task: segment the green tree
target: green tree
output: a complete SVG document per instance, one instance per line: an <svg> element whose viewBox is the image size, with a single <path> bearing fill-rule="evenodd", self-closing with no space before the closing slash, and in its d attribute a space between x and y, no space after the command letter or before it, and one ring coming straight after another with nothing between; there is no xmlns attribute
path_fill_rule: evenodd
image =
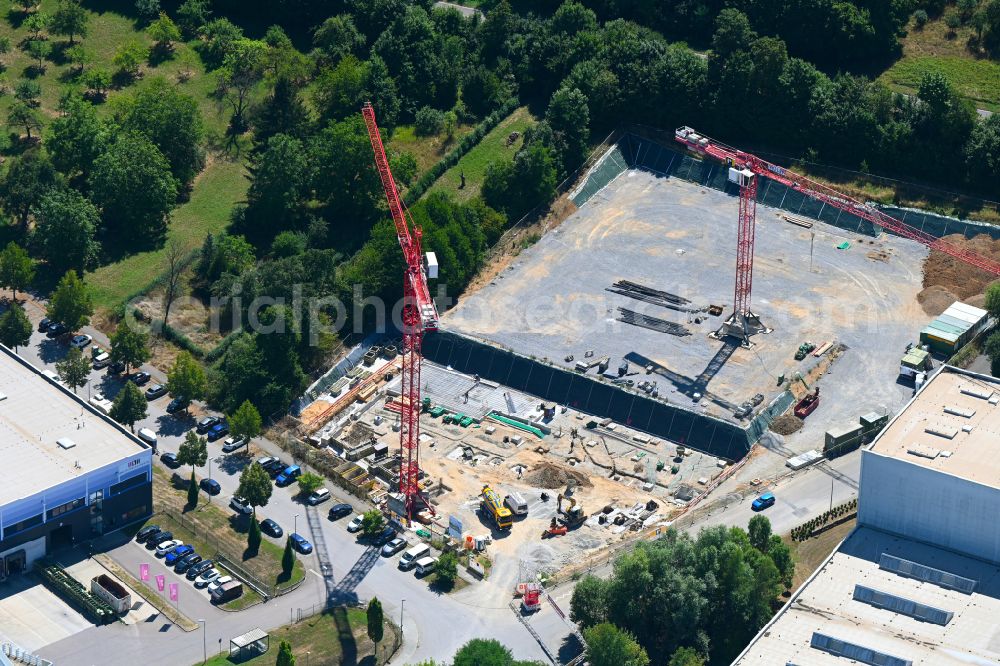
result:
<svg viewBox="0 0 1000 666"><path fill-rule="evenodd" d="M106 149L110 133L107 125L98 115L95 106L75 93L67 97L60 105L61 114L50 123L45 142L55 167L68 176L78 173L87 174L93 163Z"/></svg>
<svg viewBox="0 0 1000 666"><path fill-rule="evenodd" d="M148 402L139 388L133 382L128 381L115 397L110 413L111 418L127 426L134 432L134 424L147 416L147 410Z"/></svg>
<svg viewBox="0 0 1000 666"><path fill-rule="evenodd" d="M133 38L123 42L118 46L112 59L112 64L124 75L130 78L135 78L139 75L141 66L149 58L149 49L139 41Z"/></svg>
<svg viewBox="0 0 1000 666"><path fill-rule="evenodd" d="M23 12L26 13L30 12L36 9L40 5L40 0L17 0L17 4L21 6Z"/></svg>
<svg viewBox="0 0 1000 666"><path fill-rule="evenodd" d="M444 127L444 112L426 106L419 109L415 114L414 129L416 135L423 136L434 136L440 134Z"/></svg>
<svg viewBox="0 0 1000 666"><path fill-rule="evenodd" d="M320 164L324 167L313 171L313 186L318 199L327 203L336 214L364 219L377 209L383 194L381 183L371 155L371 146L368 140L366 128L361 114L355 113L345 121L328 125L310 143L308 149L313 164Z"/></svg>
<svg viewBox="0 0 1000 666"><path fill-rule="evenodd" d="M435 584L441 587L445 590L450 590L454 585L458 575L458 559L456 553L452 551L446 551L441 554L434 566L434 572L436 577Z"/></svg>
<svg viewBox="0 0 1000 666"><path fill-rule="evenodd" d="M251 519L248 531L247 544L247 550L249 554L256 555L259 551L260 545L262 541L262 533L258 522L254 513Z"/></svg>
<svg viewBox="0 0 1000 666"><path fill-rule="evenodd" d="M174 42L180 41L181 37L181 32L177 25L164 13L160 11L159 18L150 25L146 31L148 36L154 40L156 48L162 52L170 52L173 48Z"/></svg>
<svg viewBox="0 0 1000 666"><path fill-rule="evenodd" d="M383 624L384 618L383 609L381 603L377 597L373 597L369 602L366 613L367 619L367 632L370 639L377 645L383 639L384 629Z"/></svg>
<svg viewBox="0 0 1000 666"><path fill-rule="evenodd" d="M194 430L190 430L185 434L185 438L179 447L177 457L178 463L182 465L191 465L193 475L195 467L201 467L205 465L208 459L207 446L207 439L198 435Z"/></svg>
<svg viewBox="0 0 1000 666"><path fill-rule="evenodd" d="M86 65L93 61L93 56L92 52L81 44L77 44L70 47L65 50L65 55L68 61L73 64L76 69L76 74L79 75L83 74Z"/></svg>
<svg viewBox="0 0 1000 666"><path fill-rule="evenodd" d="M28 17L23 23L22 26L31 33L31 39L36 41L41 39L41 35L48 26L50 20L48 15L42 12L37 12Z"/></svg>
<svg viewBox="0 0 1000 666"><path fill-rule="evenodd" d="M295 557L290 536L287 540L282 558L282 575L286 578L290 577L294 567Z"/></svg>
<svg viewBox="0 0 1000 666"><path fill-rule="evenodd" d="M160 0L135 0L135 8L140 17L146 20L151 20L157 16L160 12Z"/></svg>
<svg viewBox="0 0 1000 666"><path fill-rule="evenodd" d="M40 257L47 261L50 266L59 271L72 270L81 271L93 267L100 253L100 244L94 239L100 218L96 207L75 189L52 190L43 196L36 212L36 225L33 236L33 243Z"/></svg>
<svg viewBox="0 0 1000 666"><path fill-rule="evenodd" d="M757 514L750 519L747 530L751 545L760 551L766 553L770 544L770 538L772 533L770 521L766 516Z"/></svg>
<svg viewBox="0 0 1000 666"><path fill-rule="evenodd" d="M17 347L28 345L33 329L31 323L20 304L14 302L0 317L0 343L17 351Z"/></svg>
<svg viewBox="0 0 1000 666"><path fill-rule="evenodd" d="M472 639L459 649L454 656L451 666L511 666L514 662L510 650L495 639Z"/></svg>
<svg viewBox="0 0 1000 666"><path fill-rule="evenodd" d="M255 462L244 468L241 474L238 489L236 494L244 499L248 505L252 507L255 513L255 508L266 506L271 496L273 487L269 476L262 466Z"/></svg>
<svg viewBox="0 0 1000 666"><path fill-rule="evenodd" d="M282 639L280 644L276 660L276 666L295 666L296 662L296 659L292 652L290 644ZM291 553L290 540L286 549L286 553ZM290 565L288 568L289 572L292 571Z"/></svg>
<svg viewBox="0 0 1000 666"><path fill-rule="evenodd" d="M84 356L82 352L79 348L71 347L63 360L57 362L56 367L58 373L62 381L76 393L77 389L87 384L91 368L90 360Z"/></svg>
<svg viewBox="0 0 1000 666"><path fill-rule="evenodd" d="M173 365L167 374L167 386L170 393L175 397L184 399L188 405L193 400L200 400L204 398L207 386L207 381L204 370L189 352L181 351L176 358Z"/></svg>
<svg viewBox="0 0 1000 666"><path fill-rule="evenodd" d="M212 13L210 0L185 0L177 10L177 21L181 29L186 37L190 38L195 36L203 25L207 22Z"/></svg>
<svg viewBox="0 0 1000 666"><path fill-rule="evenodd" d="M177 186L168 162L153 143L135 132L126 132L117 136L105 153L95 160L91 177L92 201L101 208L108 235L117 239L126 247L151 246L165 234L168 216L177 196Z"/></svg>
<svg viewBox="0 0 1000 666"><path fill-rule="evenodd" d="M47 305L46 312L49 319L63 324L71 331L75 331L89 323L93 310L92 300L87 286L74 270L69 270L59 282Z"/></svg>
<svg viewBox="0 0 1000 666"><path fill-rule="evenodd" d="M991 374L996 377L1000 377L1000 332L994 332L988 337L984 346L984 352L991 361Z"/></svg>
<svg viewBox="0 0 1000 666"><path fill-rule="evenodd" d="M374 537L381 533L385 526L385 519L381 511L373 509L364 513L362 517L362 532L365 537Z"/></svg>
<svg viewBox="0 0 1000 666"><path fill-rule="evenodd" d="M41 117L37 110L30 105L22 101L18 101L10 106L8 113L8 124L13 127L19 128L23 128L29 143L32 139L32 130L39 131L42 127L42 122Z"/></svg>
<svg viewBox="0 0 1000 666"><path fill-rule="evenodd" d="M232 108L232 115L230 121L230 130L235 134L242 134L248 127L246 112L253 92L264 76L268 52L268 45L262 41L242 38L235 41L230 47L223 60L223 64L218 73L217 92Z"/></svg>
<svg viewBox="0 0 1000 666"><path fill-rule="evenodd" d="M0 252L0 285L10 288L12 292L12 299L16 301L17 290L25 290L35 277L35 262L23 248L12 241Z"/></svg>
<svg viewBox="0 0 1000 666"><path fill-rule="evenodd" d="M322 51L331 62L338 62L347 56L357 52L365 45L365 39L357 29L350 14L340 14L326 19L315 30L313 34L313 45Z"/></svg>
<svg viewBox="0 0 1000 666"><path fill-rule="evenodd" d="M151 351L149 345L149 334L126 321L121 321L110 339L110 355L113 363L124 363L127 371L140 366L151 358Z"/></svg>
<svg viewBox="0 0 1000 666"><path fill-rule="evenodd" d="M563 173L570 173L580 165L586 157L589 135L589 125L590 119L586 96L577 89L560 88L552 97L545 117L552 130L554 147Z"/></svg>
<svg viewBox="0 0 1000 666"><path fill-rule="evenodd" d="M277 134L268 139L265 149L252 157L252 180L247 197L248 204L247 219L253 233L273 233L278 230L292 226L301 214L303 208L310 195L311 168L301 140L284 134Z"/></svg>
<svg viewBox="0 0 1000 666"><path fill-rule="evenodd" d="M103 100L112 84L112 74L106 69L94 67L83 73L80 79L81 83L88 92L90 96Z"/></svg>
<svg viewBox="0 0 1000 666"><path fill-rule="evenodd" d="M688 647L679 647L673 654L667 666L705 666L705 659L695 649Z"/></svg>
<svg viewBox="0 0 1000 666"><path fill-rule="evenodd" d="M767 552L775 567L779 573L782 583L786 589L790 589L792 585L795 569L794 559L790 549L778 535L771 535Z"/></svg>
<svg viewBox="0 0 1000 666"><path fill-rule="evenodd" d="M603 623L584 629L584 636L587 646L586 653L588 661L593 666L648 666L651 661L643 648L628 631L620 629L611 623Z"/></svg>
<svg viewBox="0 0 1000 666"><path fill-rule="evenodd" d="M17 101L21 102L33 108L38 106L41 93L41 85L36 81L28 79L23 79L15 85L14 95Z"/></svg>
<svg viewBox="0 0 1000 666"><path fill-rule="evenodd" d="M262 420L258 411L249 400L245 400L227 419L231 435L237 439L244 439L248 442L254 438L260 435L262 427Z"/></svg>
<svg viewBox="0 0 1000 666"><path fill-rule="evenodd" d="M995 281L988 286L985 293L985 308L989 313L991 317L1000 319L1000 281Z"/></svg>
<svg viewBox="0 0 1000 666"><path fill-rule="evenodd" d="M323 477L311 472L307 472L298 477L298 484L299 492L303 495L307 495L322 487L325 481Z"/></svg>
<svg viewBox="0 0 1000 666"><path fill-rule="evenodd" d="M83 38L87 36L89 16L78 0L61 0L51 19L51 32L58 35L68 37L70 46L74 44L77 36Z"/></svg>
<svg viewBox="0 0 1000 666"><path fill-rule="evenodd" d="M18 158L10 159L7 170L0 181L0 200L7 212L23 226L27 225L29 216L44 196L51 190L59 188L64 184L45 152L34 148L27 151Z"/></svg>
<svg viewBox="0 0 1000 666"><path fill-rule="evenodd" d="M32 59L36 61L35 68L36 72L40 73L44 73L45 69L45 59L48 58L52 51L51 43L41 40L33 40L28 43L28 52Z"/></svg>
<svg viewBox="0 0 1000 666"><path fill-rule="evenodd" d="M584 629L607 621L608 593L608 584L604 579L591 575L587 575L578 582L573 591L571 599L571 619Z"/></svg>
<svg viewBox="0 0 1000 666"><path fill-rule="evenodd" d="M279 77L275 82L271 94L252 110L255 143L259 146L265 146L270 138L278 134L282 134L301 139L308 134L310 126L310 118L297 86L289 77Z"/></svg>
<svg viewBox="0 0 1000 666"><path fill-rule="evenodd" d="M278 258L292 257L303 254L306 250L308 242L306 234L300 232L284 231L277 235L271 245L271 253L273 257Z"/></svg>
<svg viewBox="0 0 1000 666"><path fill-rule="evenodd" d="M204 154L201 146L204 134L202 118L195 99L161 77L156 77L119 108L118 119L124 129L134 131L150 140L170 164L170 170L179 183L189 183L204 164Z"/></svg>

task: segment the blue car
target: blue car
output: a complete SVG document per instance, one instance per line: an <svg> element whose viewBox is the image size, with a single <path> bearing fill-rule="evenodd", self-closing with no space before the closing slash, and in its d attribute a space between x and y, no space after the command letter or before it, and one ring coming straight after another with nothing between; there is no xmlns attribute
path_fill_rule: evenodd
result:
<svg viewBox="0 0 1000 666"><path fill-rule="evenodd" d="M168 566L172 566L179 560L194 552L193 546L189 545L183 545L168 553L165 557L165 562Z"/></svg>
<svg viewBox="0 0 1000 666"><path fill-rule="evenodd" d="M229 434L228 424L224 421L223 421L213 426L207 433L207 439L210 441L215 441Z"/></svg>
<svg viewBox="0 0 1000 666"><path fill-rule="evenodd" d="M308 554L313 551L313 547L311 543L303 537L297 533L292 533L290 537L294 549L298 550L301 554Z"/></svg>
<svg viewBox="0 0 1000 666"><path fill-rule="evenodd" d="M775 497L770 491L761 495L752 502L752 509L755 511L761 511L771 506L775 503Z"/></svg>
<svg viewBox="0 0 1000 666"><path fill-rule="evenodd" d="M299 466L294 465L288 467L280 474L276 478L275 483L277 486L282 487L289 485L297 479L302 473Z"/></svg>

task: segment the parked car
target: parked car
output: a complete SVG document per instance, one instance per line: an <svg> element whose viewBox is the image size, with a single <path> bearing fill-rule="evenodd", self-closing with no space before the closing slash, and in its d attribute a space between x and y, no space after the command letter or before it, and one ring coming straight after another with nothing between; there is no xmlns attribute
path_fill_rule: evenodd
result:
<svg viewBox="0 0 1000 666"><path fill-rule="evenodd" d="M207 439L210 441L215 441L222 438L229 433L229 429L228 424L224 421L223 421L213 426L207 433Z"/></svg>
<svg viewBox="0 0 1000 666"><path fill-rule="evenodd" d="M182 397L174 397L168 404L166 408L166 413L172 414L185 409L189 405L189 401Z"/></svg>
<svg viewBox="0 0 1000 666"><path fill-rule="evenodd" d="M264 520L259 524L262 532L274 538L279 538L283 536L283 529L273 520L269 518Z"/></svg>
<svg viewBox="0 0 1000 666"><path fill-rule="evenodd" d="M160 397L167 394L167 387L162 384L155 384L146 389L145 396L147 400L152 400Z"/></svg>
<svg viewBox="0 0 1000 666"><path fill-rule="evenodd" d="M222 447L222 452L229 453L241 448L247 444L249 440L246 438L240 438L229 437L225 441Z"/></svg>
<svg viewBox="0 0 1000 666"><path fill-rule="evenodd" d="M233 496L230 501L229 506L241 514L246 515L250 515L253 511L251 507L247 504L245 500L237 496Z"/></svg>
<svg viewBox="0 0 1000 666"><path fill-rule="evenodd" d="M91 343L93 339L90 335L84 334L78 334L71 339L70 344L71 347L79 349L84 349Z"/></svg>
<svg viewBox="0 0 1000 666"><path fill-rule="evenodd" d="M196 563L188 569L186 576L188 579L193 581L199 577L203 573L214 567L214 562L211 560L205 560Z"/></svg>
<svg viewBox="0 0 1000 666"><path fill-rule="evenodd" d="M221 572L217 569L211 568L199 575L195 581L194 584L196 588L202 588L207 586L221 576Z"/></svg>
<svg viewBox="0 0 1000 666"><path fill-rule="evenodd" d="M389 557L404 549L407 543L402 537L395 537L383 546L381 552L382 556Z"/></svg>
<svg viewBox="0 0 1000 666"><path fill-rule="evenodd" d="M161 528L157 525L147 525L139 530L136 535L135 540L140 543L144 542L148 538L161 531Z"/></svg>
<svg viewBox="0 0 1000 666"><path fill-rule="evenodd" d="M102 350L101 352L92 356L93 369L99 369L108 366L111 362L111 358L109 353Z"/></svg>
<svg viewBox="0 0 1000 666"><path fill-rule="evenodd" d="M310 505L314 506L331 499L331 494L329 490L325 488L319 488L308 496L306 501Z"/></svg>
<svg viewBox="0 0 1000 666"><path fill-rule="evenodd" d="M336 520L348 516L353 512L353 508L350 504L340 503L330 508L328 516L330 520Z"/></svg>
<svg viewBox="0 0 1000 666"><path fill-rule="evenodd" d="M171 468L175 468L179 467L179 462L177 458L177 455L171 452L166 452L161 455L160 459L163 464Z"/></svg>
<svg viewBox="0 0 1000 666"><path fill-rule="evenodd" d="M216 480L209 478L203 478L200 483L200 488L210 495L218 495L221 491L221 486Z"/></svg>
<svg viewBox="0 0 1000 666"><path fill-rule="evenodd" d="M119 361L112 363L108 366L108 373L117 375L123 373L126 369L126 363Z"/></svg>
<svg viewBox="0 0 1000 666"><path fill-rule="evenodd" d="M53 322L47 317L40 319L37 328L38 332L47 332L48 328Z"/></svg>
<svg viewBox="0 0 1000 666"><path fill-rule="evenodd" d="M312 552L313 548L312 544L302 536L296 533L289 535L292 542L293 548L303 554L308 554Z"/></svg>
<svg viewBox="0 0 1000 666"><path fill-rule="evenodd" d="M193 553L194 553L194 547L186 544L175 549L166 555L164 559L165 563L169 566L173 566L175 564L181 559Z"/></svg>
<svg viewBox="0 0 1000 666"><path fill-rule="evenodd" d="M347 531L351 533L356 533L362 530L363 517L360 513L353 518L347 526Z"/></svg>
<svg viewBox="0 0 1000 666"><path fill-rule="evenodd" d="M69 332L69 329L64 324L57 322L51 322L46 332L46 337L52 339L57 338Z"/></svg>
<svg viewBox="0 0 1000 666"><path fill-rule="evenodd" d="M372 543L376 546L383 546L396 536L395 530L390 525L383 528L382 532L372 539Z"/></svg>
<svg viewBox="0 0 1000 666"><path fill-rule="evenodd" d="M210 594L214 594L216 590L217 590L227 583L231 582L233 579L230 575L225 575L217 578L208 585L207 590Z"/></svg>
<svg viewBox="0 0 1000 666"><path fill-rule="evenodd" d="M149 382L151 378L150 374L144 371L139 371L134 373L133 373L127 377L127 381L130 381L137 386L141 386Z"/></svg>
<svg viewBox="0 0 1000 666"><path fill-rule="evenodd" d="M154 534L147 538L146 543L146 548L149 550L153 550L161 544L173 539L172 533L164 530Z"/></svg>
<svg viewBox="0 0 1000 666"><path fill-rule="evenodd" d="M274 459L264 467L271 478L274 479L289 466L287 464L279 459Z"/></svg>
<svg viewBox="0 0 1000 666"><path fill-rule="evenodd" d="M288 467L277 476L274 483L280 487L287 486L294 482L301 474L301 467L294 465Z"/></svg>
<svg viewBox="0 0 1000 666"><path fill-rule="evenodd" d="M216 416L206 416L199 421L196 426L196 432L199 434L204 434L220 422L220 418Z"/></svg>
<svg viewBox="0 0 1000 666"><path fill-rule="evenodd" d="M192 553L178 560L174 568L175 572L181 574L188 570L192 567L197 565L203 561L203 557L196 553Z"/></svg>
<svg viewBox="0 0 1000 666"><path fill-rule="evenodd" d="M771 506L775 503L775 496L770 492L766 492L755 499L752 503L752 509L755 511L761 511Z"/></svg>
<svg viewBox="0 0 1000 666"><path fill-rule="evenodd" d="M220 586L211 592L211 599L213 603L218 604L227 602L240 596L243 592L243 583L234 580Z"/></svg>
<svg viewBox="0 0 1000 666"><path fill-rule="evenodd" d="M268 466L274 462L276 458L269 456L264 456L254 461L266 470Z"/></svg>
<svg viewBox="0 0 1000 666"><path fill-rule="evenodd" d="M156 547L155 555L159 557L165 557L170 551L184 544L181 540L171 539L170 540L162 542Z"/></svg>

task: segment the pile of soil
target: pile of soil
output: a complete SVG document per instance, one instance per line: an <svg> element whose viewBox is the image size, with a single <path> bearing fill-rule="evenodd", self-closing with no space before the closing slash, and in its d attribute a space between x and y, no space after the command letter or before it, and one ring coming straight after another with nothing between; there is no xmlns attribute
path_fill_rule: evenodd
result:
<svg viewBox="0 0 1000 666"><path fill-rule="evenodd" d="M524 478L525 482L533 486L549 489L564 488L571 478L577 487L588 487L592 485L588 477L583 473L561 465L545 462L538 466Z"/></svg>
<svg viewBox="0 0 1000 666"><path fill-rule="evenodd" d="M923 284L925 288L939 286L954 294L957 300L963 300L984 293L986 286L995 279L989 272L975 267L941 252L932 250L925 261ZM943 237L945 241L954 246L965 249L995 261L1000 261L1000 242L983 233L967 240L961 233Z"/></svg>
<svg viewBox="0 0 1000 666"><path fill-rule="evenodd" d="M790 435L799 430L803 427L803 420L792 413L788 412L780 416L773 420L770 426L770 430L781 435Z"/></svg>
<svg viewBox="0 0 1000 666"><path fill-rule="evenodd" d="M924 288L917 296L917 300L926 314L933 317L941 314L953 303L957 300L960 300L956 295L944 287L939 285L935 285Z"/></svg>

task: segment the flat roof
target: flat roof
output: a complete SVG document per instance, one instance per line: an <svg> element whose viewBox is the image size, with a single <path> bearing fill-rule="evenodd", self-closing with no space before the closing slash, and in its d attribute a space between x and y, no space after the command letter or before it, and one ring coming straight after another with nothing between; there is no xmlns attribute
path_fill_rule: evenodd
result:
<svg viewBox="0 0 1000 666"><path fill-rule="evenodd" d="M5 348L0 348L0 393L7 397L0 400L0 461L7 472L0 487L0 506L29 496L138 453L146 448L122 429L100 416L82 402L42 376L38 370Z"/></svg>
<svg viewBox="0 0 1000 666"><path fill-rule="evenodd" d="M934 373L918 392L873 443L869 450L874 453L895 458L993 487L1000 487L1000 412L1000 382L993 378L943 365L939 372Z"/></svg>
<svg viewBox="0 0 1000 666"><path fill-rule="evenodd" d="M1000 613L1000 567L866 527L855 530L737 659L733 666L793 664L797 666L841 666L852 663L869 663L835 655L811 645L816 633L901 659L903 663L955 666L974 664L995 664L1000 662L1000 632L995 621ZM883 553L976 581L971 595L880 568L879 562ZM894 610L855 599L855 585L952 614L944 625L918 620L903 610Z"/></svg>

